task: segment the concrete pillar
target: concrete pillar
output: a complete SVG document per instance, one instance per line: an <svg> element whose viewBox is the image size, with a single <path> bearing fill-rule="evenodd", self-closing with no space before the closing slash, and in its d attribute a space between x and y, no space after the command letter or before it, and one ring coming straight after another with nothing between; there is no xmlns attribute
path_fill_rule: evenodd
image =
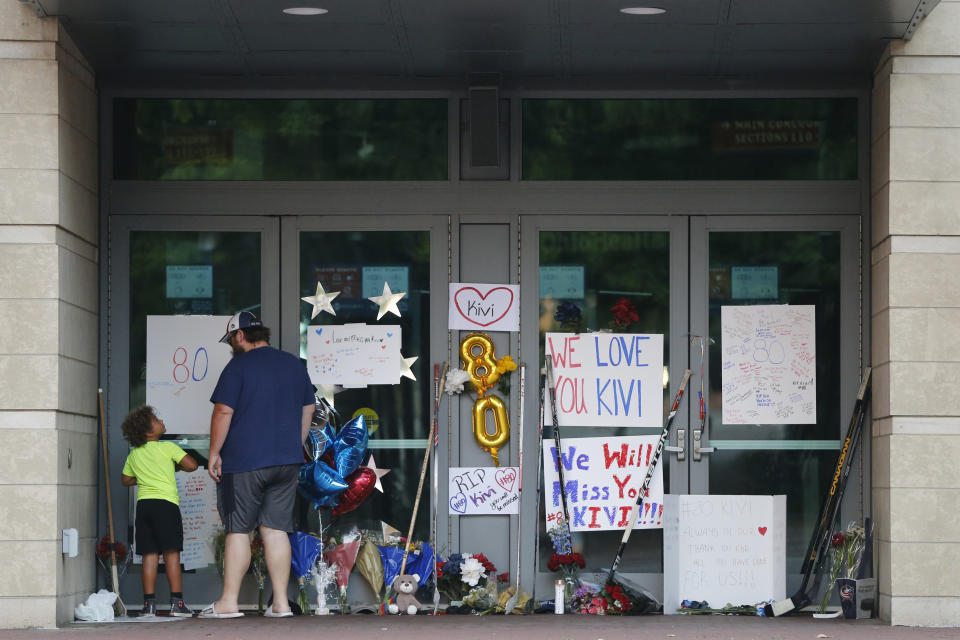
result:
<svg viewBox="0 0 960 640"><path fill-rule="evenodd" d="M894 625L960 625L960 514L960 318L960 0L942 0L920 25L912 41L892 41L875 74L873 96L872 151L872 307L874 383L873 410L873 511L875 515L881 619Z"/></svg>
<svg viewBox="0 0 960 640"><path fill-rule="evenodd" d="M98 350L97 159L97 103L92 70L54 18L42 19L18 0L0 0L0 328L0 442L5 462L0 467L0 617L2 627L50 626L73 617L73 607L92 590L95 584L97 449L96 395ZM80 556L68 559L61 554L61 529L73 527L80 531Z"/></svg>

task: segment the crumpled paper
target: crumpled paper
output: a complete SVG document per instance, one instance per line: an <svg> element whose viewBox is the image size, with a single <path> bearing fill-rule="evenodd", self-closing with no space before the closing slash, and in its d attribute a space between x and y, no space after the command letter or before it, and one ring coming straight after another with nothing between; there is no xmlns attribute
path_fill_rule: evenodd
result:
<svg viewBox="0 0 960 640"><path fill-rule="evenodd" d="M118 596L116 593L102 589L95 593L91 594L87 599L85 603L78 604L75 608L75 619L82 621L89 621L102 622L113 621L115 616L113 606Z"/></svg>

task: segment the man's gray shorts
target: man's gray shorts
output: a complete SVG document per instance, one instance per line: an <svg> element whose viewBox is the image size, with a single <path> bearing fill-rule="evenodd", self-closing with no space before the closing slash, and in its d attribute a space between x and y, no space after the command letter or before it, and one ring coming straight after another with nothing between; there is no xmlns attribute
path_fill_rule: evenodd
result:
<svg viewBox="0 0 960 640"><path fill-rule="evenodd" d="M217 486L217 505L225 531L229 533L247 533L256 529L261 525L289 533L293 531L293 511L300 464L268 467L250 471L223 474Z"/></svg>

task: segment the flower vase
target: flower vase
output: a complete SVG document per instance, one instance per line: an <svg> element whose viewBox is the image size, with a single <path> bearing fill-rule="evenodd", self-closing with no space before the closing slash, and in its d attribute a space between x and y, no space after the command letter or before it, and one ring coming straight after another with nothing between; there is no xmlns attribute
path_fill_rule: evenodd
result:
<svg viewBox="0 0 960 640"><path fill-rule="evenodd" d="M571 609L571 605L575 593L579 586L579 580L573 575L565 575L563 580L564 584L564 597L565 609L569 612Z"/></svg>
<svg viewBox="0 0 960 640"><path fill-rule="evenodd" d="M264 584L261 582L258 586L258 611L259 615L264 615L264 605L263 601L264 591Z"/></svg>

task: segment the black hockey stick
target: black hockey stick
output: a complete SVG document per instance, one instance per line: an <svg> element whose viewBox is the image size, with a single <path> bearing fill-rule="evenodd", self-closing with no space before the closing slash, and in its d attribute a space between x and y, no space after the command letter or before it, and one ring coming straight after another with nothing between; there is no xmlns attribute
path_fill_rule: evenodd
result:
<svg viewBox="0 0 960 640"><path fill-rule="evenodd" d="M546 379L546 368L541 371L539 393L539 413L537 455L537 482L536 505L537 503L535 533L534 556L535 565L534 570L534 579L531 599L530 602L535 606L537 576L539 571L539 537L540 525L539 521L540 513L540 497L543 479L542 458L542 452L544 417L544 406Z"/></svg>
<svg viewBox="0 0 960 640"><path fill-rule="evenodd" d="M668 437L671 426L676 415L687 384L692 374L691 370L686 369L676 394L658 442L656 450L648 465L647 471L635 503L632 508L629 520L616 555L608 575L608 584L613 581L615 573L621 561L624 550L634 527L645 495L651 483L656 467L660 460Z"/></svg>
<svg viewBox="0 0 960 640"><path fill-rule="evenodd" d="M810 604L811 600L808 589L811 578L819 575L825 563L829 545L839 510L851 466L861 435L867 408L868 392L871 373L871 368L866 366L849 424L847 434L840 452L830 488L825 497L820 514L820 519L811 537L801 570L802 580L797 592L792 597L764 606L765 616L780 616L801 609Z"/></svg>
<svg viewBox="0 0 960 640"><path fill-rule="evenodd" d="M569 534L569 518L566 493L566 488L561 450L560 431L559 427L556 400L555 383L553 375L553 369L551 356L547 355L546 368L547 383L551 405L551 409L553 429L553 435L555 446L555 463L557 467L560 491L560 495L565 523L565 527Z"/></svg>

